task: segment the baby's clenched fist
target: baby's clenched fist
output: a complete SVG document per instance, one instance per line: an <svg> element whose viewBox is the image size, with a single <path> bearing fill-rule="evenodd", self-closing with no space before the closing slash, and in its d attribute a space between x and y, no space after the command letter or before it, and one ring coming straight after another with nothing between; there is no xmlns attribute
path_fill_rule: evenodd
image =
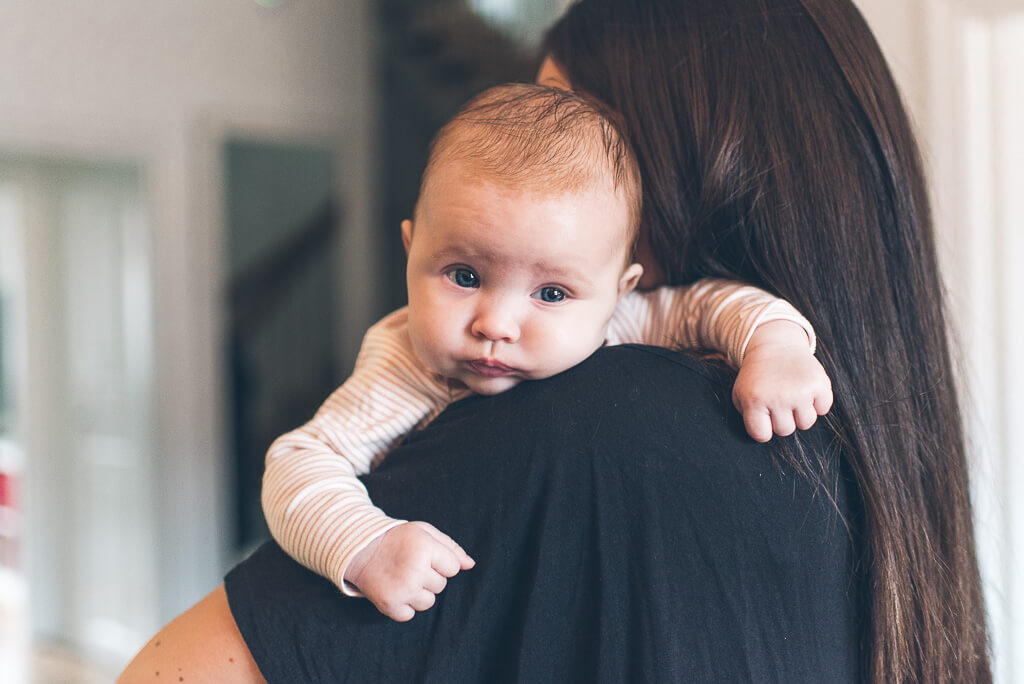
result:
<svg viewBox="0 0 1024 684"><path fill-rule="evenodd" d="M476 563L455 541L426 522L408 522L393 528L375 539L355 556L345 573L345 581L355 586L385 615L399 622L411 620L417 611L424 611L433 606L437 595L446 587L448 578L473 567Z"/></svg>
<svg viewBox="0 0 1024 684"><path fill-rule="evenodd" d="M808 345L806 334L800 327L786 321L774 321L758 327L751 339L740 367L733 389L733 403L743 415L745 427L752 438L759 442L768 442L774 434L787 437L797 429L808 430L814 425L818 416L825 415L831 408L833 401L831 382L820 362L816 359Z"/></svg>

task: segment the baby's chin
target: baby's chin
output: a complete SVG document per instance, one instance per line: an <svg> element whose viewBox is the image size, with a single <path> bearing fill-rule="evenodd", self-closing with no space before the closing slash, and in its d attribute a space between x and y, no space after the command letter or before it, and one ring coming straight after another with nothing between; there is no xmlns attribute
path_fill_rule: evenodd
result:
<svg viewBox="0 0 1024 684"><path fill-rule="evenodd" d="M490 396L505 392L523 382L547 379L564 371L560 369L551 371L541 371L533 370L528 378L517 375L512 375L488 378L475 375L468 377L463 376L460 379L470 390L479 395Z"/></svg>
<svg viewBox="0 0 1024 684"><path fill-rule="evenodd" d="M488 378L479 377L467 378L462 378L463 383L472 391L477 394L485 396L490 396L499 394L509 390L524 381L523 377L503 376L502 377Z"/></svg>

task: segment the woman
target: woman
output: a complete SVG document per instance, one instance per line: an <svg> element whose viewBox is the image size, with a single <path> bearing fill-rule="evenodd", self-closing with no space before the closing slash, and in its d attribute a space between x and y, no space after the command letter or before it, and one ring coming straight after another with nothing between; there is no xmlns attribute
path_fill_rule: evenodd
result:
<svg viewBox="0 0 1024 684"><path fill-rule="evenodd" d="M372 681L730 681L735 680L925 682L990 682L982 600L974 550L964 451L926 196L917 151L895 87L870 30L848 0L586 0L572 7L549 34L543 79L591 92L623 114L640 163L644 185L644 234L638 251L654 285L722 275L781 294L809 317L819 335L819 355L832 380L836 400L826 428L764 449L744 440L715 370L674 353L608 348L568 374L496 397L458 403L366 480L374 500L401 517L431 521L461 543L479 561L476 569L454 580L436 606L402 629L377 619L365 604L332 597L269 547L228 575L228 592L216 591L158 635L125 672L124 681L151 679L156 669L225 681L259 678L250 650L270 680L345 678ZM450 500L432 500L430 478L441 478Z"/></svg>
<svg viewBox="0 0 1024 684"><path fill-rule="evenodd" d="M861 498L858 580L865 610L862 638L865 670L873 681L984 681L988 679L983 606L973 541L961 421L955 394L927 195L917 148L891 75L869 28L850 1L808 0L799 3L728 0L685 2L587 2L575 7L550 33L546 48L574 87L588 90L626 116L643 173L645 221L652 251L670 284L713 275L745 281L776 292L807 314L819 335L819 355L832 381L836 399L829 421ZM648 73L659 76L640 99L635 92ZM790 454L792 465L808 464L807 455Z"/></svg>

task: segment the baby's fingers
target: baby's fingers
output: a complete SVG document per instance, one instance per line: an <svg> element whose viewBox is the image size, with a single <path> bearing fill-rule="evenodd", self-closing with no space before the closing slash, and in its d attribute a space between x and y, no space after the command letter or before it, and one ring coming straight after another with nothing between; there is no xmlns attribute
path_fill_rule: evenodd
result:
<svg viewBox="0 0 1024 684"><path fill-rule="evenodd" d="M448 578L436 572L430 572L428 577L423 582L423 588L434 594L440 594L446 587Z"/></svg>
<svg viewBox="0 0 1024 684"><path fill-rule="evenodd" d="M778 411L771 414L771 420L773 428L775 434L785 437L794 433L796 428L793 411Z"/></svg>
<svg viewBox="0 0 1024 684"><path fill-rule="evenodd" d="M833 402L833 394L830 382L829 385L817 394L813 402L816 413L820 416L826 415L831 409Z"/></svg>
<svg viewBox="0 0 1024 684"><path fill-rule="evenodd" d="M460 570L468 570L475 566L475 562L462 547L447 535L432 526L428 526L427 530L442 546L446 548L453 554L458 565L452 572L444 572L435 565L434 569L448 577L452 577Z"/></svg>
<svg viewBox="0 0 1024 684"><path fill-rule="evenodd" d="M471 558L459 545L457 554L459 561L461 570L467 570L472 569L475 565L475 560Z"/></svg>
<svg viewBox="0 0 1024 684"><path fill-rule="evenodd" d="M392 606L377 606L381 613L397 622L409 622L415 615L415 609L411 606L407 604L401 604Z"/></svg>
<svg viewBox="0 0 1024 684"><path fill-rule="evenodd" d="M455 555L459 563L459 568L462 570L467 570L473 568L475 565L475 560L469 556L467 552L460 545L449 538L448 540Z"/></svg>
<svg viewBox="0 0 1024 684"><path fill-rule="evenodd" d="M436 595L428 590L423 590L416 593L408 605L418 612L422 612L432 608L436 600Z"/></svg>
<svg viewBox="0 0 1024 684"><path fill-rule="evenodd" d="M795 423L797 428L801 430L808 430L813 426L816 421L818 414L813 405L806 405L808 406L798 407L794 410Z"/></svg>
<svg viewBox="0 0 1024 684"><path fill-rule="evenodd" d="M773 422L770 414L767 408L761 407L756 408L747 408L743 413L744 425L749 435L757 442L767 442L771 439Z"/></svg>

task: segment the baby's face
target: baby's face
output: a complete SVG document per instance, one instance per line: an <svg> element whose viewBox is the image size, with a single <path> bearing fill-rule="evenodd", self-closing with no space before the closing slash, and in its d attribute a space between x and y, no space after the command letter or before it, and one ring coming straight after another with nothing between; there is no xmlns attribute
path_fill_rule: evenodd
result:
<svg viewBox="0 0 1024 684"><path fill-rule="evenodd" d="M403 222L403 235L408 253L409 330L415 350L432 371L463 383L477 393L489 395L505 391L521 381L546 378L578 364L603 344L608 323L621 296L632 290L643 270L636 264L627 265L629 211L624 197L605 192L542 195L521 192L484 181L458 168L437 169L421 200L416 223Z"/></svg>

